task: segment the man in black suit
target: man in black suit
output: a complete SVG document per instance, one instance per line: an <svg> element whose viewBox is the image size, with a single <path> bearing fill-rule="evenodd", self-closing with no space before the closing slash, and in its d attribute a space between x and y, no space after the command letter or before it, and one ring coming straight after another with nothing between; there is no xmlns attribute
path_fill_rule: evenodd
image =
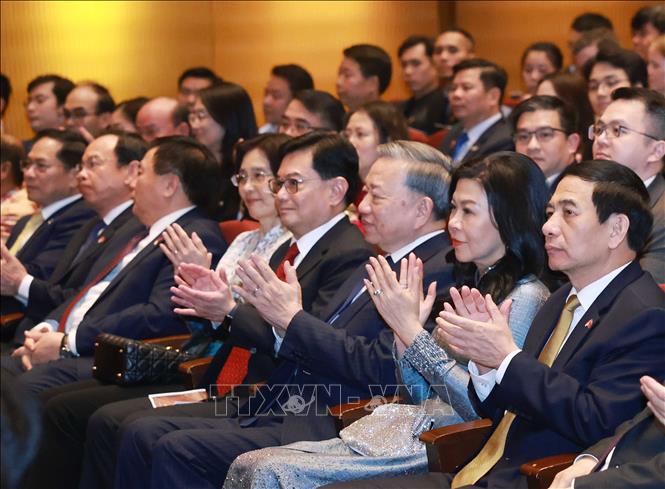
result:
<svg viewBox="0 0 665 489"><path fill-rule="evenodd" d="M643 406L637 383L642 374L664 377L665 333L662 326L665 320L664 295L650 275L641 269L636 257L648 237L652 219L648 207L648 194L636 174L615 162L590 161L568 167L548 206L549 219L543 227L550 267L567 273L571 283L553 294L534 319L522 351L514 345L505 319L490 300L486 300L490 321L480 322L443 311L438 319L444 340L459 354L471 359L469 393L481 415L493 418L495 429L479 453L456 474L434 474L355 483L352 487L526 487L526 478L519 473L520 465L531 460L566 452L578 452L613 432L619 424L635 415Z"/></svg>
<svg viewBox="0 0 665 489"><path fill-rule="evenodd" d="M574 465L556 475L550 489L617 488L661 488L665 479L665 386L653 378L646 376L640 379L641 388L648 401L648 406L632 419L619 426L612 437L605 438L576 458Z"/></svg>
<svg viewBox="0 0 665 489"><path fill-rule="evenodd" d="M157 141L139 164L134 193L134 213L143 224L127 230L124 238L125 246L114 256L105 255L96 262L79 293L48 314L47 319L27 332L24 345L15 351L12 359L3 358L3 364L21 376L22 380L33 392L91 377L91 369L95 338L103 331L131 338L147 338L187 332L185 322L172 311L169 288L173 285L173 267L159 247L161 233L170 223L177 222L189 233L196 231L212 254L218 258L226 247L216 223L204 218L203 210L213 208L218 191L217 164L209 151L189 138L169 138ZM20 373L21 366L28 371Z"/></svg>
<svg viewBox="0 0 665 489"><path fill-rule="evenodd" d="M649 193L651 210L654 218L652 232L640 258L641 266L652 275L658 283L665 283L665 179L663 175L663 160L665 156L665 96L655 91L644 88L624 88L616 89L612 94L612 101L605 110L589 135L593 140L593 154L595 159L607 159L615 161L630 168L642 179Z"/></svg>
<svg viewBox="0 0 665 489"><path fill-rule="evenodd" d="M510 118L514 134L515 150L533 159L543 172L551 192L555 189L561 175L567 166L573 163L581 141L581 137L576 128L576 116L572 107L565 105L559 98L550 96L534 96L520 103L512 112Z"/></svg>
<svg viewBox="0 0 665 489"><path fill-rule="evenodd" d="M80 228L67 245L51 277L47 281L30 275L21 262L2 248L3 268L0 284L1 294L14 296L25 305L25 316L18 330L21 335L17 340L22 343L22 332L30 328L77 291L85 283L85 279L94 263L108 247L113 249L115 254L123 244L113 240L115 233L133 216L131 194L138 164L147 150L146 144L136 135L124 133L104 135L96 139L86 148L78 175L79 183L78 187L87 203L98 214Z"/></svg>
<svg viewBox="0 0 665 489"><path fill-rule="evenodd" d="M253 330L250 334L266 338L282 362L263 388L235 413L226 418L147 418L123 425L115 483L119 487L157 487L188 485L199 487L220 487L229 466L236 456L251 449L288 443L298 440L322 440L336 435L333 420L327 414L330 406L354 399L392 392L396 384L392 351L393 337L374 307L364 286L366 271L364 265L342 285L318 318L303 310L299 300L300 288L293 266L286 266L286 283L279 280L264 262L254 259L241 263L242 288L240 292L271 325L263 331ZM382 146L377 160L367 178L368 193L359 208L368 239L386 251L395 263L413 251L424 260L427 279L437 279L440 287L448 287L452 281L451 267L445 264L445 254L450 248L444 231L447 203L448 175L445 166L448 162L438 151L419 143L397 142ZM301 168L303 155L295 153L293 159L284 161L278 173L282 179ZM188 451L198 462L187 467L180 462L183 451ZM289 202L287 193L283 187L277 198Z"/></svg>
<svg viewBox="0 0 665 489"><path fill-rule="evenodd" d="M456 166L469 159L481 157L500 151L514 149L511 130L507 121L503 118L500 108L507 82L507 75L504 69L489 61L477 58L462 61L453 68L454 77L449 93L449 100L453 115L459 122L453 126L442 142L442 151L453 159Z"/></svg>

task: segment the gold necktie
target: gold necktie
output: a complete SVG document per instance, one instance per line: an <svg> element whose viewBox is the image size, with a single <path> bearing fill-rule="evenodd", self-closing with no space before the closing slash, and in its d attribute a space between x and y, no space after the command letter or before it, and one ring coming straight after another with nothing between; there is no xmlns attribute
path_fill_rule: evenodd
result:
<svg viewBox="0 0 665 489"><path fill-rule="evenodd" d="M41 212L35 212L30 218L22 230L19 234L9 250L14 256L18 252L33 234L38 227L44 222Z"/></svg>
<svg viewBox="0 0 665 489"><path fill-rule="evenodd" d="M506 412L497 427L476 457L456 474L451 484L451 488L455 489L467 485L474 484L490 470L499 460L503 456L508 432L511 425L516 416L510 412ZM574 311L580 304L576 295L571 295L568 299L561 314L558 322L550 338L537 359L546 365L551 366L559 351L567 335L571 325Z"/></svg>

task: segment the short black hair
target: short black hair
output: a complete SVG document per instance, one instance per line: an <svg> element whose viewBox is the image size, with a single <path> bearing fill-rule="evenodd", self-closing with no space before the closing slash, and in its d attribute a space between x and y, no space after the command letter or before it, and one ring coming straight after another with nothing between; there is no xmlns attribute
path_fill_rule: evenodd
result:
<svg viewBox="0 0 665 489"><path fill-rule="evenodd" d="M379 143L383 144L394 141L403 140L408 140L408 127L403 114L394 103L378 100L365 103L354 111L348 112L345 117L344 127L348 126L348 122L352 115L358 112L364 112L370 117L379 134Z"/></svg>
<svg viewBox="0 0 665 489"><path fill-rule="evenodd" d="M8 77L2 73L0 73L0 98L5 101L5 107L4 107L1 115L3 115L8 105L10 97L11 97L12 89L11 83Z"/></svg>
<svg viewBox="0 0 665 489"><path fill-rule="evenodd" d="M472 34L466 30L465 29L457 28L450 28L442 31L439 35L450 32L455 33L461 34L464 38L465 37L470 43L473 50L475 47L475 40Z"/></svg>
<svg viewBox="0 0 665 489"><path fill-rule="evenodd" d="M235 162L236 172L240 170L241 165L244 158L249 152L255 149L259 149L265 155L268 160L271 171L275 174L279 168L281 155L280 149L282 145L292 138L285 134L263 134L237 144L235 154Z"/></svg>
<svg viewBox="0 0 665 489"><path fill-rule="evenodd" d="M206 67L194 67L185 70L178 78L178 87L180 88L183 81L187 78L198 78L207 79L211 82L211 86L215 86L220 84L223 80L212 70Z"/></svg>
<svg viewBox="0 0 665 489"><path fill-rule="evenodd" d="M118 166L125 166L134 161L141 161L148 150L148 144L137 134L120 130L111 130L104 133L103 136L108 134L117 136L118 140L114 149L114 153L117 159Z"/></svg>
<svg viewBox="0 0 665 489"><path fill-rule="evenodd" d="M597 13L587 12L576 17L571 24L572 29L578 32L583 32L601 28L613 30L613 24L608 18L601 14Z"/></svg>
<svg viewBox="0 0 665 489"><path fill-rule="evenodd" d="M342 177L347 181L348 187L345 197L346 206L352 203L357 196L360 184L358 154L352 144L342 136L320 131L315 131L290 140L283 144L280 151L282 161L286 155L299 151L312 150L312 167L323 180L327 180L337 177Z"/></svg>
<svg viewBox="0 0 665 489"><path fill-rule="evenodd" d="M146 97L140 96L142 97L138 97L122 101L117 104L116 109L120 109L125 118L135 124L138 111L150 100Z"/></svg>
<svg viewBox="0 0 665 489"><path fill-rule="evenodd" d="M650 6L644 7L638 10L631 20L631 30L634 32L642 29L647 23L651 23L656 30L661 34L665 33L665 6L661 5Z"/></svg>
<svg viewBox="0 0 665 489"><path fill-rule="evenodd" d="M627 216L630 222L627 238L628 246L639 255L652 231L653 217L650 208L648 192L643 182L635 172L629 168L611 160L591 160L568 166L562 174L562 179L568 176L577 177L585 181L593 183L592 201L596 209L599 222L603 223L613 214L623 214Z"/></svg>
<svg viewBox="0 0 665 489"><path fill-rule="evenodd" d="M302 67L296 64L287 64L283 65L277 65L272 68L271 74L285 80L289 86L289 89L292 95L301 90L312 89L314 88L314 84L313 79L309 72Z"/></svg>
<svg viewBox="0 0 665 489"><path fill-rule="evenodd" d="M69 170L78 166L81 162L83 154L87 146L87 142L80 133L68 130L52 129L46 129L37 133L34 140L35 145L41 138L49 138L63 144L56 154L56 158Z"/></svg>
<svg viewBox="0 0 665 489"><path fill-rule="evenodd" d="M503 99L506 86L507 86L508 76L505 70L496 64L487 60L479 58L475 58L462 61L453 67L453 76L464 70L480 68L480 78L486 91L496 87L500 89L500 95L499 104Z"/></svg>
<svg viewBox="0 0 665 489"><path fill-rule="evenodd" d="M307 90L302 90L294 94L294 99L299 101L308 111L316 115L321 119L323 128L337 132L343 130L344 109L343 105L339 100L329 93L324 91L311 89Z"/></svg>
<svg viewBox="0 0 665 489"><path fill-rule="evenodd" d="M585 78L588 81L594 66L599 63L605 63L624 71L632 85L640 84L647 87L648 81L647 64L638 54L633 51L617 47L608 46L601 47L596 57L588 62L583 69Z"/></svg>
<svg viewBox="0 0 665 489"><path fill-rule="evenodd" d="M401 57L405 51L413 47L423 44L424 46L426 55L431 58L434 52L434 41L431 37L419 35L409 36L399 47L398 50L398 57Z"/></svg>
<svg viewBox="0 0 665 489"><path fill-rule="evenodd" d="M641 87L623 87L615 90L611 96L613 100L629 100L638 101L643 104L649 120L649 125L654 132L653 136L657 137L658 139L665 140L665 95L653 90Z"/></svg>
<svg viewBox="0 0 665 489"><path fill-rule="evenodd" d="M38 76L29 82L27 86L27 92L29 93L36 88L44 84L52 82L53 86L52 91L56 98L58 107L64 104L68 95L75 86L74 82L59 75L53 74L47 74Z"/></svg>
<svg viewBox="0 0 665 489"><path fill-rule="evenodd" d="M21 160L23 160L25 156L24 148L20 141L12 136L3 133L0 138L0 153L1 163L8 161L10 162L11 170L11 176L13 181L16 186L21 186L23 179L23 174L21 168Z"/></svg>
<svg viewBox="0 0 665 489"><path fill-rule="evenodd" d="M221 176L219 164L210 150L192 138L180 136L157 138L149 147L157 149L154 155L154 170L156 174L162 175L172 173L179 177L183 190L191 203L212 214L215 210L220 200L221 189L220 180Z"/></svg>
<svg viewBox="0 0 665 489"><path fill-rule="evenodd" d="M563 55L560 49L554 44L550 42L536 42L526 48L522 55L521 62L521 66L523 66L528 54L533 51L544 52L549 61L555 69L555 71L560 71L563 66Z"/></svg>
<svg viewBox="0 0 665 489"><path fill-rule="evenodd" d="M511 122L513 131L516 132L518 123L522 115L542 110L557 111L561 128L568 135L578 132L577 114L575 110L569 105L563 102L560 98L546 95L539 95L528 98L517 105L513 110L509 118Z"/></svg>
<svg viewBox="0 0 665 489"><path fill-rule="evenodd" d="M383 94L390 84L392 73L392 65L390 57L387 52L378 46L367 44L357 44L344 49L343 54L346 57L352 59L357 62L364 77L369 78L373 76L377 76L379 83L379 93Z"/></svg>
<svg viewBox="0 0 665 489"><path fill-rule="evenodd" d="M98 98L96 109L96 115L114 112L116 105L109 91L105 86L93 81L88 81L79 84L75 87L89 87L94 91Z"/></svg>

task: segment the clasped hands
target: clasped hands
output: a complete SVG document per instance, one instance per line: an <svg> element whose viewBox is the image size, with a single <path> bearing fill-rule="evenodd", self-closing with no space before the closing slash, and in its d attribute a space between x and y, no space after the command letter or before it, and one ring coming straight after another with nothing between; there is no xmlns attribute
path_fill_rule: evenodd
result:
<svg viewBox="0 0 665 489"><path fill-rule="evenodd" d="M240 285L231 287L223 270L211 270L199 265L184 263L177 267L176 286L171 288L173 302L181 306L174 309L175 313L188 316L197 316L221 323L227 315L236 305L231 291L235 292L246 302L254 306L262 317L270 324L284 333L296 313L302 309L301 292L294 267L287 262L285 266L286 282L281 281L265 260L257 256L253 256L247 260L240 260L236 275L241 281Z"/></svg>
<svg viewBox="0 0 665 489"><path fill-rule="evenodd" d="M11 355L13 357L20 357L22 366L26 371L31 370L33 366L39 364L57 360L60 356L60 347L64 333L51 330L48 326L42 326L38 325L33 328L25 332L25 337L24 344L15 350Z"/></svg>

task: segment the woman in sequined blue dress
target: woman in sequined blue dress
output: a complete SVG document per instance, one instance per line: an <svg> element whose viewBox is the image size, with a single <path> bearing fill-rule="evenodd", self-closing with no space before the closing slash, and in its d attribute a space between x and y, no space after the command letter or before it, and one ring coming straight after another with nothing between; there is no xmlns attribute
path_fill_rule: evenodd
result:
<svg viewBox="0 0 665 489"><path fill-rule="evenodd" d="M427 472L427 461L424 445L417 439L424 430L478 418L466 393L469 376L465 359L455 357L437 338L436 329L431 335L423 325L435 301L433 286L422 301L422 265L413 255L402 264L399 282L383 258L372 259L367 286L375 305L395 335L394 352L398 374L410 395L411 404L385 404L343 430L338 438L316 442L301 442L249 452L238 457L230 468L224 487L257 489L274 487L309 488L337 481ZM448 222L457 285L444 300L460 315L480 320L487 319L483 296L488 293L506 315L516 343L521 347L534 316L550 294L537 277L543 267L545 258L541 228L544 220L547 191L544 176L534 162L527 157L513 152L501 152L478 161L463 164L453 172L450 190L451 213Z"/></svg>

